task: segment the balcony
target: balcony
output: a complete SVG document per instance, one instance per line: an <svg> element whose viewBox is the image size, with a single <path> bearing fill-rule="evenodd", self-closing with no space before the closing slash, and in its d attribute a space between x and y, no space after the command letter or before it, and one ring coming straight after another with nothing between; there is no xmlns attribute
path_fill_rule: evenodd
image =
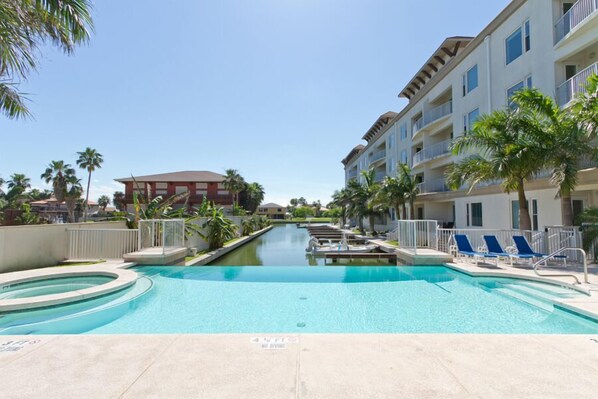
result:
<svg viewBox="0 0 598 399"><path fill-rule="evenodd" d="M413 165L414 167L424 162L428 161L450 154L450 149L451 140L446 140L425 148L421 151L417 153L413 156Z"/></svg>
<svg viewBox="0 0 598 399"><path fill-rule="evenodd" d="M373 153L370 157L369 159L369 163L372 164L376 162L386 158L386 150L383 149Z"/></svg>
<svg viewBox="0 0 598 399"><path fill-rule="evenodd" d="M424 124L424 122L423 117L421 117L415 121L412 127L412 136L414 136L423 128Z"/></svg>
<svg viewBox="0 0 598 399"><path fill-rule="evenodd" d="M565 106L579 93L585 93L585 86L588 78L593 74L598 74L598 63L594 63L574 76L570 79L566 81L557 88L556 93L557 101L560 106Z"/></svg>
<svg viewBox="0 0 598 399"><path fill-rule="evenodd" d="M445 103L430 109L424 112L424 126L430 125L432 123L448 115L452 114L452 100Z"/></svg>
<svg viewBox="0 0 598 399"><path fill-rule="evenodd" d="M419 194L425 194L442 192L446 192L450 191L450 190L446 183L445 179L436 179L423 182L418 184Z"/></svg>
<svg viewBox="0 0 598 399"><path fill-rule="evenodd" d="M585 21L598 9L598 0L579 0L561 17L555 25L555 44L557 44L565 38L572 30Z"/></svg>

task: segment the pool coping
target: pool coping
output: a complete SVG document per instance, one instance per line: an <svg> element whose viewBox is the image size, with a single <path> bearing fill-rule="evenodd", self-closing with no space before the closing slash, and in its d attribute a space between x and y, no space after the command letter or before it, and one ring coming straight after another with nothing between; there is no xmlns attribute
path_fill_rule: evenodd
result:
<svg viewBox="0 0 598 399"><path fill-rule="evenodd" d="M0 313L23 310L27 310L71 303L94 298L121 290L133 285L139 276L135 271L126 269L134 264L122 263L117 265L99 266L93 265L85 266L84 270L81 266L52 267L47 268L13 272L0 275L0 286L11 285L47 279L70 277L101 276L114 277L113 281L80 290L69 291L64 293L42 295L26 298L0 299Z"/></svg>

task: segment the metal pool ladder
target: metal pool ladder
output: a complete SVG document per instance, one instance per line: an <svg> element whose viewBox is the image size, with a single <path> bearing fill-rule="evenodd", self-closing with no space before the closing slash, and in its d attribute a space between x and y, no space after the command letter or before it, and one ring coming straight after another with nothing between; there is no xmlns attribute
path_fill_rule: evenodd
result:
<svg viewBox="0 0 598 399"><path fill-rule="evenodd" d="M568 250L581 252L583 261L584 282L589 284L588 277L587 264L586 253L583 249L579 248L562 248L544 257L538 261L534 263L533 267L536 275L544 277L571 277L575 280L577 284L581 284L577 276L573 274L541 274L537 269L539 265L543 263L546 264L547 261L555 257L561 253Z"/></svg>

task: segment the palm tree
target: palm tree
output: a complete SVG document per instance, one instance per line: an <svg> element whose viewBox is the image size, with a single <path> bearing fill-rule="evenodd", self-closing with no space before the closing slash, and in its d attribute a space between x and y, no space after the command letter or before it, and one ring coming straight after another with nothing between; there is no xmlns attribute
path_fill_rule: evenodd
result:
<svg viewBox="0 0 598 399"><path fill-rule="evenodd" d="M412 174L411 168L407 164L403 163L398 163L398 176L399 182L403 196L403 216L406 220L406 213L405 204L409 204L410 212L410 219L413 220L415 219L415 208L414 203L419 192L419 186L415 178Z"/></svg>
<svg viewBox="0 0 598 399"><path fill-rule="evenodd" d="M17 188L22 190L23 191L31 187L30 180L25 174L24 174L15 173L11 175L10 180L7 181L7 186L10 190L11 189Z"/></svg>
<svg viewBox="0 0 598 399"><path fill-rule="evenodd" d="M88 180L87 184L85 201L84 214L84 221L87 221L87 216L89 193L91 181L91 177L92 173L97 169L101 168L103 161L103 156L96 150L88 147L82 152L78 152L79 157L76 162L79 167L88 171Z"/></svg>
<svg viewBox="0 0 598 399"><path fill-rule="evenodd" d="M395 177L386 176L383 181L380 188L377 201L381 204L388 208L394 208L398 219L400 219L401 207L403 210L403 218L406 219L405 197L401 183L399 178Z"/></svg>
<svg viewBox="0 0 598 399"><path fill-rule="evenodd" d="M103 195L98 198L98 206L105 212L107 207L110 203L110 199L107 195Z"/></svg>
<svg viewBox="0 0 598 399"><path fill-rule="evenodd" d="M2 189L2 187L5 183L5 180L4 179L0 177L0 195L3 195L4 193Z"/></svg>
<svg viewBox="0 0 598 399"><path fill-rule="evenodd" d="M0 54L0 112L10 118L20 118L30 115L24 96L17 89L18 82L27 79L29 73L36 70L40 48L48 43L52 44L68 54L72 53L76 45L89 41L89 33L93 28L92 18L90 14L91 6L90 0L22 0L20 1L0 1L0 19L1 23L0 36L1 49Z"/></svg>
<svg viewBox="0 0 598 399"><path fill-rule="evenodd" d="M347 217L348 216L347 207L350 201L350 191L346 188L342 188L341 190L337 190L333 193L331 202L330 207L336 207L340 208L340 217L342 222L342 226L345 226Z"/></svg>
<svg viewBox="0 0 598 399"><path fill-rule="evenodd" d="M551 183L558 187L558 195L561 201L562 219L563 225L570 226L574 224L572 201L571 195L577 184L579 170L583 159L589 157L594 159L598 158L598 153L592 142L590 137L579 122L574 118L572 113L562 110L556 103L553 98L545 95L535 89L519 90L513 97L520 105L533 110L542 128L542 134L537 137L533 136L534 130L530 131L531 140L536 139L536 144L545 155L544 164L550 168L551 174Z"/></svg>
<svg viewBox="0 0 598 399"><path fill-rule="evenodd" d="M374 234L374 226L375 218L380 212L379 204L376 201L378 191L380 187L375 181L375 169L360 172L364 182L362 184L355 179L349 180L347 187L351 201L349 204L349 214L358 218L359 228L364 235L363 217L368 217L370 231Z"/></svg>
<svg viewBox="0 0 598 399"><path fill-rule="evenodd" d="M598 135L598 75L592 74L588 79L584 90L579 92L573 100L570 108L574 116L581 126L588 134L592 138L596 138Z"/></svg>
<svg viewBox="0 0 598 399"><path fill-rule="evenodd" d="M81 197L83 190L80 179L77 179L75 175L73 174L66 179L65 196L64 200L67 208L68 216L67 223L73 223L76 221L75 214L75 209L77 202Z"/></svg>
<svg viewBox="0 0 598 399"><path fill-rule="evenodd" d="M240 175L236 169L225 169L224 187L233 195L233 205L236 207L238 204L238 193L245 189L246 185L244 178Z"/></svg>
<svg viewBox="0 0 598 399"><path fill-rule="evenodd" d="M209 250L214 250L223 247L226 242L231 240L236 237L237 226L229 219L225 217L222 208L213 208L208 219L202 226L204 231L198 234L209 244Z"/></svg>
<svg viewBox="0 0 598 399"><path fill-rule="evenodd" d="M249 210L252 214L256 211L258 206L263 202L265 195L265 191L262 185L256 182L247 185L246 189L248 198Z"/></svg>
<svg viewBox="0 0 598 399"><path fill-rule="evenodd" d="M515 107L496 111L482 116L474 123L473 130L453 140L451 147L455 155L464 155L470 150L474 150L478 153L468 155L462 160L450 166L447 170L446 179L450 188L454 190L460 189L466 182L472 190L478 182L502 180L503 190L508 193L516 191L518 195L519 207L519 225L521 230L531 230L531 222L525 190L525 181L534 178L543 166L542 161L546 155L543 149L537 145L537 137L541 136L542 132L534 112L520 102L520 98L516 96L512 99Z"/></svg>
<svg viewBox="0 0 598 399"><path fill-rule="evenodd" d="M75 175L75 170L68 164L61 160L59 161L52 161L41 176L42 179L47 183L52 182L52 185L54 196L59 203L64 202L67 190L67 181L71 181L71 177Z"/></svg>
<svg viewBox="0 0 598 399"><path fill-rule="evenodd" d="M122 191L117 191L113 193L113 197L112 202L116 208L120 211L124 211L125 209L125 205L124 201L125 199L125 195Z"/></svg>

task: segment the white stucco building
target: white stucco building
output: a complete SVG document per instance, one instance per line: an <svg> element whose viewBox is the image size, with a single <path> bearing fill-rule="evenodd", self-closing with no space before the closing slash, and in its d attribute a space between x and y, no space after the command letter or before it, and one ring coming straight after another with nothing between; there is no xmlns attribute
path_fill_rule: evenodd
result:
<svg viewBox="0 0 598 399"><path fill-rule="evenodd" d="M556 98L560 105L565 106L590 74L598 71L598 0L565 1L561 0L513 0L477 37L454 37L446 38L398 95L410 101L399 113L388 112L380 116L363 137L365 143L354 148L343 161L347 181L359 175L360 171L375 167L377 179L396 174L396 162L408 163L421 183L415 213L417 219L433 219L460 227L498 228L503 229L518 228L518 204L516 193L505 195L497 183L479 186L469 194L465 191L450 192L444 181L445 169L457 159L448 151L450 140L464 133L478 116L507 106L510 95L521 87L534 87ZM557 190L544 177L527 183L527 192L534 229L562 224L560 202L555 197ZM589 165L580 174L578 187L573 196L575 214L590 205L598 205L598 170ZM392 218L388 217L380 223L391 229Z"/></svg>

